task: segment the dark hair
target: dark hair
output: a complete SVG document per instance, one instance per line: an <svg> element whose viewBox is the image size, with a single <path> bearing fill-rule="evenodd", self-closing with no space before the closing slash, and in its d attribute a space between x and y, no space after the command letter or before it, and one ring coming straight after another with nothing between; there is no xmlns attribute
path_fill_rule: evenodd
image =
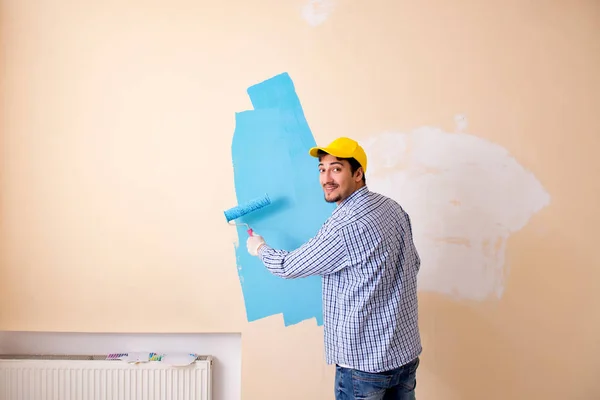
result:
<svg viewBox="0 0 600 400"><path fill-rule="evenodd" d="M335 157L339 160L346 160L350 163L351 173L353 174L361 167L360 163L354 158L345 158ZM330 154L322 150L318 150L318 155L320 161L323 155L327 155ZM366 183L366 179L365 174L363 169L362 179L363 183L367 184Z"/></svg>

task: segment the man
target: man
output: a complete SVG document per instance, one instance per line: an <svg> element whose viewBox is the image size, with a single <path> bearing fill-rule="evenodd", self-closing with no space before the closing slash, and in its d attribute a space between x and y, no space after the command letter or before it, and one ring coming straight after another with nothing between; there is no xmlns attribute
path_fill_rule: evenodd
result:
<svg viewBox="0 0 600 400"><path fill-rule="evenodd" d="M248 253L259 257L271 274L288 279L319 275L323 280L323 308L326 360L329 364L336 363L335 399L415 399L416 373L422 349L418 325L417 276L420 266L420 259L413 242L410 219L406 212L393 200L369 190L366 184L367 155L355 140L343 137L335 140L328 146L311 148L308 154L319 159L320 182L323 188L326 202L337 202L337 207L315 236L292 252L270 248L259 234L249 237L247 243Z"/></svg>

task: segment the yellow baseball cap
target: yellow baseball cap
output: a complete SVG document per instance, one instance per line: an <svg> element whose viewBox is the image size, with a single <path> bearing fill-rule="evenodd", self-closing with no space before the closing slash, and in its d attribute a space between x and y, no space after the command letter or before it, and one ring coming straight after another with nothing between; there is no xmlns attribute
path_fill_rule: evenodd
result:
<svg viewBox="0 0 600 400"><path fill-rule="evenodd" d="M314 157L318 157L318 151L321 150L333 156L343 158L355 158L359 163L363 169L363 172L366 173L367 165L367 157L365 151L356 141L346 137L340 137L332 142L326 147L314 147L310 149L309 154Z"/></svg>

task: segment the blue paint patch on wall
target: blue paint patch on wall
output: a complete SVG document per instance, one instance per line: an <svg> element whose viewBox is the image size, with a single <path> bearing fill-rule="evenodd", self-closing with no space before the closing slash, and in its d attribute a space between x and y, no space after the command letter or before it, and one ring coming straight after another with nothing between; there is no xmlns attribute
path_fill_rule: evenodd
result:
<svg viewBox="0 0 600 400"><path fill-rule="evenodd" d="M269 245L279 249L294 250L313 236L332 213L334 205L325 202L318 178L317 160L308 155L308 149L316 144L307 122L293 83L288 74L284 73L250 87L248 91L254 110L236 113L236 124L232 145L235 187L238 204L242 204L268 193L272 201L271 205L235 220L246 223L258 234L262 235ZM248 321L252 321L282 313L286 327L314 317L318 325L322 325L321 277L314 277L286 280L270 274L258 258L248 254L246 247L247 234L245 226L237 226L239 245L235 250Z"/></svg>

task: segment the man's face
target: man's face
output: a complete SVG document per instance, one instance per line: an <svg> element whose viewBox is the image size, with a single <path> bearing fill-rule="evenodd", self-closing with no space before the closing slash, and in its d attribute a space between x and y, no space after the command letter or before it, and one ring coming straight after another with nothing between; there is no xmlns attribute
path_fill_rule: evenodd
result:
<svg viewBox="0 0 600 400"><path fill-rule="evenodd" d="M326 201L339 203L345 199L361 186L362 174L357 170L353 176L351 170L351 166L347 160L339 160L335 157L327 154L321 157L319 165L320 181L324 191Z"/></svg>

